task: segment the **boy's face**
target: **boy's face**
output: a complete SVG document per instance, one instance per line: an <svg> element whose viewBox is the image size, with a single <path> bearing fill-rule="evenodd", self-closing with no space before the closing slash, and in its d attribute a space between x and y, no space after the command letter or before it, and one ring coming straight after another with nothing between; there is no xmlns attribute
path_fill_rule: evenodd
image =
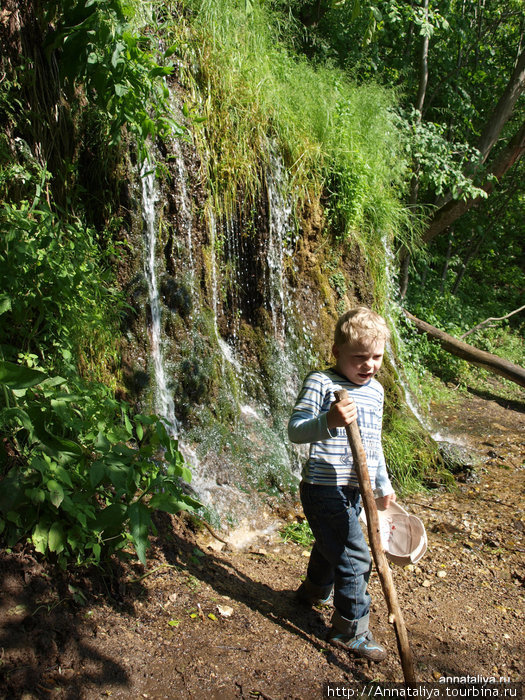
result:
<svg viewBox="0 0 525 700"><path fill-rule="evenodd" d="M348 379L353 383L359 385L365 385L373 378L380 368L383 360L385 343L385 340L367 341L366 340L353 343L345 343L341 345L334 345L332 351L336 359L336 367L337 371Z"/></svg>

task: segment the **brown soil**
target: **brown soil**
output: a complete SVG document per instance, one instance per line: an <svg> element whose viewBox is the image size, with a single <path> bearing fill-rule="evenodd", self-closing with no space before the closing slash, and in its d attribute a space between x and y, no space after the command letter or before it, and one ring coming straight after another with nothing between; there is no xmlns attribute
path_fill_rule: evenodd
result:
<svg viewBox="0 0 525 700"><path fill-rule="evenodd" d="M300 545L282 542L277 534L260 536L242 551L224 548L205 531L194 533L181 519L159 523L159 535L152 546L146 574L140 566L115 566L113 576L102 581L96 574L66 576L42 566L27 550L1 556L2 598L0 605L0 696L8 698L155 698L305 700L323 698L323 684L404 680L377 575L371 578L374 635L391 650L387 661L372 666L325 642L331 611L329 607L309 609L295 603L293 593L306 569L307 553ZM419 681L435 681L444 676L487 676L523 680L524 554L524 404L505 402L488 393L435 409L442 424L461 436L487 458L477 481L460 483L454 492L437 491L406 498L403 504L425 521L429 542L428 552L416 567L392 569L404 615Z"/></svg>

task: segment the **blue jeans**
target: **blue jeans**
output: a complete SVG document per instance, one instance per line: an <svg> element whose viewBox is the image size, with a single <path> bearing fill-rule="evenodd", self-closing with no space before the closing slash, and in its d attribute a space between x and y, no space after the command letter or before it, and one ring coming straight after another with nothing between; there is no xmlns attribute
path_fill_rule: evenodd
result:
<svg viewBox="0 0 525 700"><path fill-rule="evenodd" d="M367 591L367 587L371 569L371 557L358 518L361 509L359 488L345 486L324 486L301 482L300 492L303 509L315 539L308 566L305 586L314 596L327 597L333 586L335 611L331 622L338 631L353 637L365 633L368 628L370 597Z"/></svg>

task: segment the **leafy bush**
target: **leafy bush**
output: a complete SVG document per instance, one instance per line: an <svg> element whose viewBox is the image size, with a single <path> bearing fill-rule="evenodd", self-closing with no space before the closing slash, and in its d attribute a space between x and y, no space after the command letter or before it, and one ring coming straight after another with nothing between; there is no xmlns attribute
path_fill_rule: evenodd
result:
<svg viewBox="0 0 525 700"><path fill-rule="evenodd" d="M111 288L109 270L105 271L101 252L95 241L95 233L83 226L79 219L57 215L45 201L38 201L36 196L33 202L23 201L16 205L5 202L0 218L0 311L3 315L0 327L0 344L6 359L16 360L18 353L35 355L42 364L58 366L58 371L76 371L77 361L96 375L104 361L110 363L115 352L112 331L117 317L116 312L123 306L122 297Z"/></svg>
<svg viewBox="0 0 525 700"><path fill-rule="evenodd" d="M156 416L130 415L128 407L112 398L107 388L96 384L71 386L60 376L51 377L40 371L7 362L0 362L0 471L2 487L0 494L0 538L8 548L27 537L42 555L56 555L59 564L64 567L69 562L98 564L131 542L144 565L152 512L157 509L171 513L200 506L198 502L182 491L181 480L191 481L191 473L185 465L176 441L169 436L162 421Z"/></svg>
<svg viewBox="0 0 525 700"><path fill-rule="evenodd" d="M47 5L46 20L53 28L47 37L46 48L48 52L58 51L60 76L73 99L76 87L80 82L102 113L108 114L111 142L120 140L122 126L126 125L133 133L144 158L144 143L149 136L183 132L182 127L170 117L169 92L163 78L173 72L173 65L159 65L151 37L137 30L142 21L139 11L139 3L116 0L59 0ZM168 59L173 50L168 48L162 57Z"/></svg>

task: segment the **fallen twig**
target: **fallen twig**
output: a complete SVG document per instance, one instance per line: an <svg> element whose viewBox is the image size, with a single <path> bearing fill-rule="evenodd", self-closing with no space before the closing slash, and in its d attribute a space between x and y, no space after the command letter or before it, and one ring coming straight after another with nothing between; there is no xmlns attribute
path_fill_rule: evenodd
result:
<svg viewBox="0 0 525 700"><path fill-rule="evenodd" d="M129 581L127 582L131 584L133 583L137 583L156 572L163 568L177 568L177 566L166 563L163 563L157 567L145 573L139 577L135 579Z"/></svg>

